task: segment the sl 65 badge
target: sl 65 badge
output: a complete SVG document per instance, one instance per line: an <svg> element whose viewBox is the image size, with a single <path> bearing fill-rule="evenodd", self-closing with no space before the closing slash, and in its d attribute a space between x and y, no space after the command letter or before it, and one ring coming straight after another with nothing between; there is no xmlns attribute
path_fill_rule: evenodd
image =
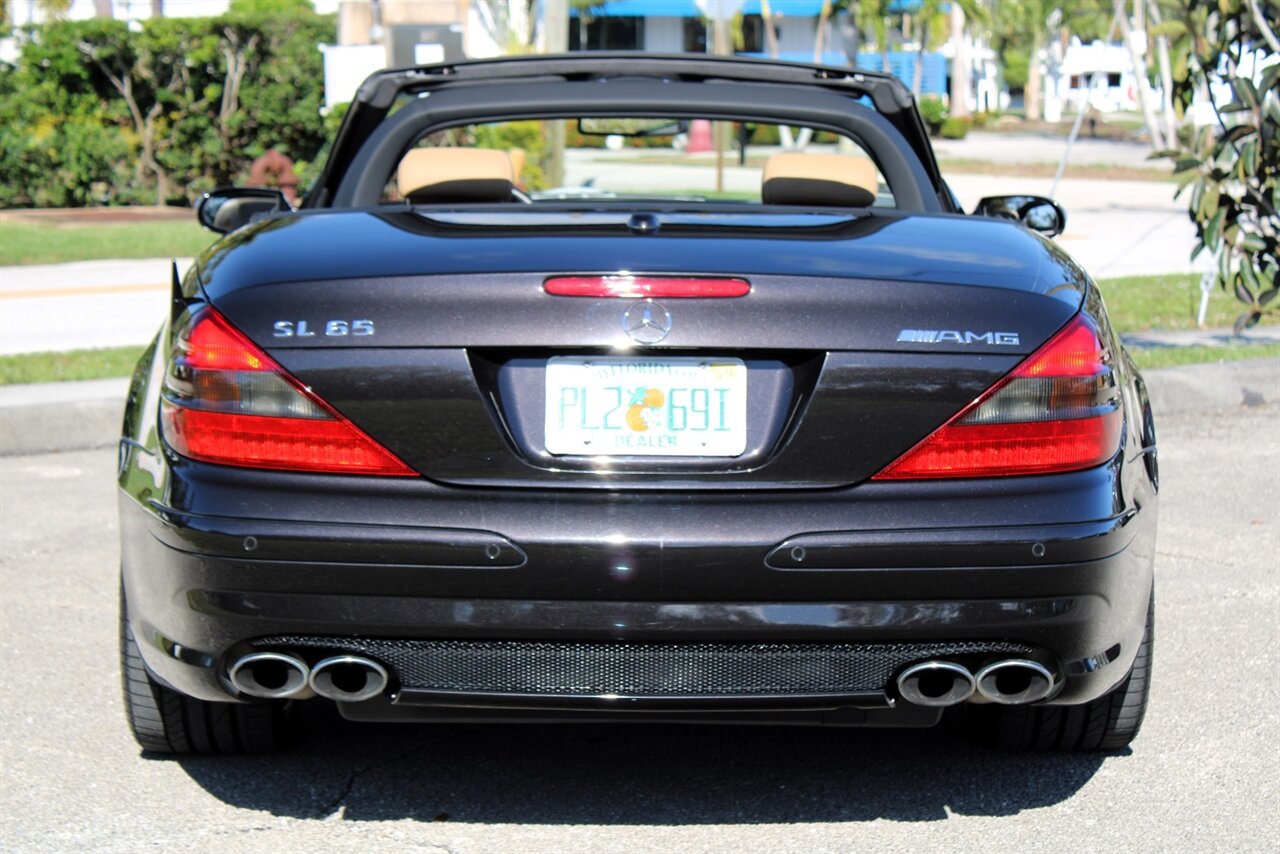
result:
<svg viewBox="0 0 1280 854"><path fill-rule="evenodd" d="M273 337L282 338L306 338L321 335L327 337L370 336L375 335L375 326L372 320L359 319L350 321L344 320L328 320L317 330L313 330L306 320L293 321L285 320L276 321L273 325Z"/></svg>

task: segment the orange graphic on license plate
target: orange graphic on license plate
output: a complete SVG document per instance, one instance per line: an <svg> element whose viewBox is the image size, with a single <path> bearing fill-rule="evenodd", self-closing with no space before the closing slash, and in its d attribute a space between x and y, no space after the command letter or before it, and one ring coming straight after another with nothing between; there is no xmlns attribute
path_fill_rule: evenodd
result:
<svg viewBox="0 0 1280 854"><path fill-rule="evenodd" d="M656 388L637 388L633 394L625 418L628 427L635 432L644 432L660 423L661 417L661 408L665 402L665 396L662 391Z"/></svg>

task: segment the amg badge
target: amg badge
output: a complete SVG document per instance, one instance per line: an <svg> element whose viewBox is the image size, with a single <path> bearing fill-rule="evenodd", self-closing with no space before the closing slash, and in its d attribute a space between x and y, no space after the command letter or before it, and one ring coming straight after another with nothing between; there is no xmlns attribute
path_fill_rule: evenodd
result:
<svg viewBox="0 0 1280 854"><path fill-rule="evenodd" d="M1020 342L1019 334L1014 332L995 332L991 331L980 333L969 331L943 330L902 329L895 340L899 343L929 343L938 344L943 343L1000 345L1005 346L1019 346Z"/></svg>

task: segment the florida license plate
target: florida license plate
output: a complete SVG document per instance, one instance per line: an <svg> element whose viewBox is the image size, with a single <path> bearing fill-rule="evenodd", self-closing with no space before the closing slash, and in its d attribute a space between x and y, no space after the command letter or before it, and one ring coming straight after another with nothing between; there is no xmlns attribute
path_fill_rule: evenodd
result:
<svg viewBox="0 0 1280 854"><path fill-rule="evenodd" d="M701 456L735 457L746 449L746 414L747 368L741 360L732 358L556 357L548 360L546 372L545 444L549 453L560 455Z"/></svg>

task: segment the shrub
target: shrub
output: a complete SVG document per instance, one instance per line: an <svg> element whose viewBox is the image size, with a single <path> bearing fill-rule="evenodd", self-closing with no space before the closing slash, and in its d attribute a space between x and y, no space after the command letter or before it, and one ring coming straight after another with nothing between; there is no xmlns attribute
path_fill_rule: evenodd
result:
<svg viewBox="0 0 1280 854"><path fill-rule="evenodd" d="M518 149L526 152L519 180L522 186L529 191L545 189L548 184L542 167L546 153L546 138L543 121L530 120L477 126L474 131L473 145L480 147L507 151Z"/></svg>
<svg viewBox="0 0 1280 854"><path fill-rule="evenodd" d="M0 64L0 206L57 206L186 201L201 191L244 177L253 159L272 147L303 163L313 162L327 137L321 115L323 67L316 44L336 38L334 19L303 9L265 3L266 13L240 2L228 14L215 18L162 18L145 21L137 32L115 20L59 21L19 30L23 50L15 66Z"/></svg>
<svg viewBox="0 0 1280 854"><path fill-rule="evenodd" d="M965 138L970 128L970 120L966 118L952 117L947 117L942 122L940 126L939 133L942 138L956 140Z"/></svg>
<svg viewBox="0 0 1280 854"><path fill-rule="evenodd" d="M918 103L918 107L922 118L932 133L937 133L941 127L947 115L947 110L941 98L934 95L926 95L921 97Z"/></svg>
<svg viewBox="0 0 1280 854"><path fill-rule="evenodd" d="M1189 210L1198 232L1193 257L1206 250L1214 256L1217 282L1247 307L1235 323L1237 333L1257 323L1265 313L1275 313L1280 305L1280 147L1280 64L1273 64L1250 80L1246 58L1252 56L1255 69L1277 37L1264 17L1246 0L1178 0L1174 14L1156 31L1174 37L1175 57L1173 99L1180 114L1192 105L1198 91L1229 87L1231 102L1217 109L1217 124L1201 128L1178 148L1153 155L1173 159L1178 195L1189 189Z"/></svg>

